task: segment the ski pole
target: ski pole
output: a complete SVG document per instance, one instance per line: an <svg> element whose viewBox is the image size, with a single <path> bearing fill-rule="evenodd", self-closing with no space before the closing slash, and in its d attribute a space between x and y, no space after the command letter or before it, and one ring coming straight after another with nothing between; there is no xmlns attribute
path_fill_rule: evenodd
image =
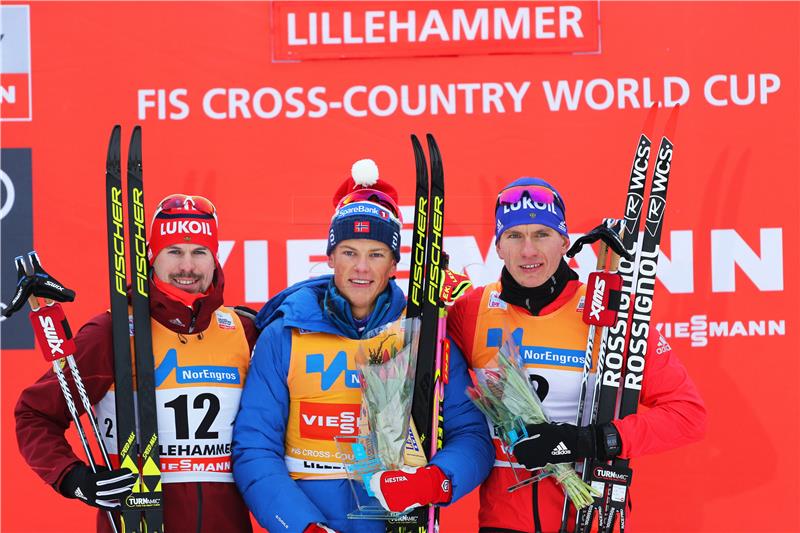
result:
<svg viewBox="0 0 800 533"><path fill-rule="evenodd" d="M46 360L51 361L53 370L58 379L61 390L79 436L83 448L92 471L97 474L98 467L91 450L86 433L80 420L74 400L65 375L62 369L63 359L67 361L83 406L90 420L96 440L106 465L110 468L111 463L98 426L94 412L74 358L75 346L69 326L61 305L48 298L42 298L45 306L42 306L34 288L27 301L31 309L30 319L39 341L40 348ZM15 258L18 273L28 276L41 275L40 263L36 251L28 253L29 265L21 255ZM118 532L112 511L106 511L113 531Z"/></svg>

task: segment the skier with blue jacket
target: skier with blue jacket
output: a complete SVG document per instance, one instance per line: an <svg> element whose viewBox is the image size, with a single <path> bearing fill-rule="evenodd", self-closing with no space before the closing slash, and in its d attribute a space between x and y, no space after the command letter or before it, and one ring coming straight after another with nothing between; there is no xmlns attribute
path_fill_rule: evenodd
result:
<svg viewBox="0 0 800 533"><path fill-rule="evenodd" d="M330 227L327 254L332 274L297 283L272 298L260 312L255 322L263 330L255 347L233 434L233 468L235 481L259 524L271 531L318 533L328 531L384 532L386 524L380 520L348 520L347 514L358 506L338 454L334 436L358 433L361 393L355 359L363 334L402 317L407 298L393 280L400 257L400 220L396 190L383 180L379 184L377 166L370 160L362 160L353 165L352 178L345 181L334 196L335 211ZM483 482L493 463L493 450L485 421L466 395L469 378L463 358L450 359L449 378L444 394L444 445L427 466L378 473L371 485L380 504L390 511L404 511L422 505L452 503ZM368 500L365 490L358 485L359 501Z"/></svg>

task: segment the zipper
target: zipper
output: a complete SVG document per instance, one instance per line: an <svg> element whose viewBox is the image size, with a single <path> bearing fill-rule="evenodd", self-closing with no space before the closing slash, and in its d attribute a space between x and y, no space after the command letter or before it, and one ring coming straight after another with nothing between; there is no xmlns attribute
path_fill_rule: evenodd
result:
<svg viewBox="0 0 800 533"><path fill-rule="evenodd" d="M197 484L197 527L196 532L201 533L202 531L202 484L198 482Z"/></svg>

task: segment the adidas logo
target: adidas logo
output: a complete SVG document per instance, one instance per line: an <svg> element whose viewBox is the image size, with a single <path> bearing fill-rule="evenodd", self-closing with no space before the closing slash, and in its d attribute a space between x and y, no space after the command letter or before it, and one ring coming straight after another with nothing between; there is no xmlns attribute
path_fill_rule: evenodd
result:
<svg viewBox="0 0 800 533"><path fill-rule="evenodd" d="M551 455L566 455L571 453L571 451L562 441L551 451Z"/></svg>
<svg viewBox="0 0 800 533"><path fill-rule="evenodd" d="M85 500L89 501L88 500L81 490L79 486L75 491L75 496L81 499Z"/></svg>
<svg viewBox="0 0 800 533"><path fill-rule="evenodd" d="M671 351L671 347L663 336L659 335L659 339L658 344L656 349L656 353L660 355L661 354Z"/></svg>

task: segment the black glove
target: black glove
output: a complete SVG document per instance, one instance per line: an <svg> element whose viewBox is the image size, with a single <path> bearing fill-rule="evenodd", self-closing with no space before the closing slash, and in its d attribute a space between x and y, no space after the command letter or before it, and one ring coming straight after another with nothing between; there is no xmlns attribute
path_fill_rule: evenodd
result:
<svg viewBox="0 0 800 533"><path fill-rule="evenodd" d="M102 466L98 466L98 472L94 473L88 465L80 464L71 469L60 483L59 492L67 498L79 498L89 505L109 510L120 507L120 501L129 495L137 478L129 469L125 468L113 470L109 470Z"/></svg>
<svg viewBox="0 0 800 533"><path fill-rule="evenodd" d="M547 464L570 463L585 458L591 458L605 461L615 457L621 452L621 441L618 432L612 423L599 426L592 424L588 426L579 427L568 424L544 423L540 424L527 425L526 429L528 436L517 442L513 448L513 453L517 460L528 469L543 467Z"/></svg>
<svg viewBox="0 0 800 533"><path fill-rule="evenodd" d="M573 244L566 253L567 257L571 258L581 251L583 246L601 240L605 243L618 255L625 258L629 261L634 261L634 256L626 250L619 235L621 221L614 219L605 219L603 223L594 228L578 239Z"/></svg>

